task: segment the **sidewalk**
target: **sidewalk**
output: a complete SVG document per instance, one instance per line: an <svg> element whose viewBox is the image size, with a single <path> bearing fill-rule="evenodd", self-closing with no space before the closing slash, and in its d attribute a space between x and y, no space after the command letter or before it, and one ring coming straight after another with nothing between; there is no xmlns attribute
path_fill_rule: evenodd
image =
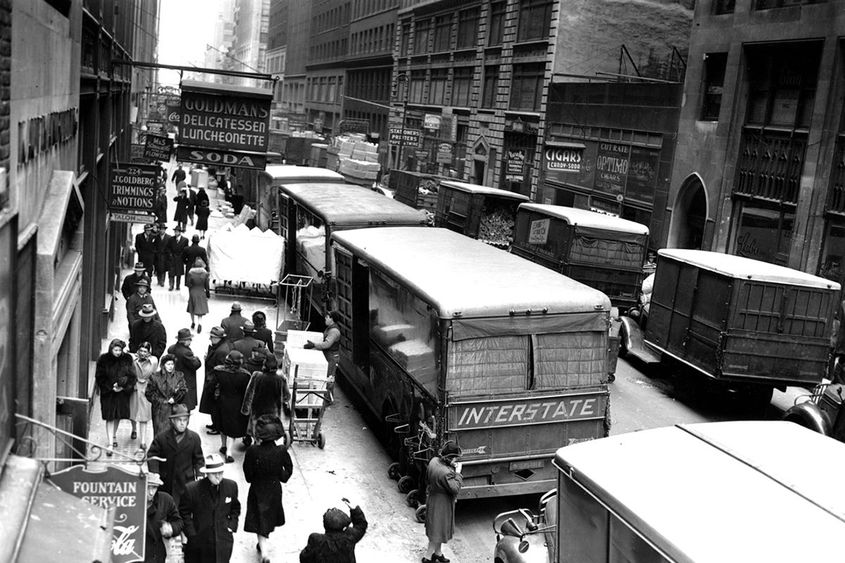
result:
<svg viewBox="0 0 845 563"><path fill-rule="evenodd" d="M289 482L283 486L283 500L287 522L270 536L270 559L274 562L299 561L298 555L311 532L322 532L322 514L331 506L343 507L341 496L362 505L370 524L367 534L356 550L358 561L420 561L426 541L423 527L413 520L413 511L405 506L401 496L395 493L395 485L384 477L389 460L384 451L341 389L336 388L334 405L325 412L323 427L327 442L325 451L309 444L297 443L290 450L295 472ZM203 361L209 345L208 333L230 312L232 302L239 301L243 307L243 315L248 318L258 309L267 315L268 326L275 325L276 309L272 302L243 299L211 293L208 315L204 317L202 334L195 334L190 348ZM238 440L236 447L229 450L236 462L226 465L224 476L237 482L242 510L232 558L233 563L259 561L255 535L242 531L246 510L248 487L242 472L244 448ZM180 291L168 291L167 286L161 287L153 280L152 295L167 332L167 346L173 345L178 329L190 327L190 316L186 311L188 291L183 285ZM219 437L205 434L211 418L194 410L188 427L199 434L206 454L216 452L220 446ZM120 294L114 316L101 349L105 350L111 339L118 338L128 341L125 301ZM105 447L108 443L98 401L94 400L88 439ZM138 454L139 442L130 440L131 423L122 420L118 430L118 451L130 456ZM217 190L208 190L213 215L209 220L209 233L230 221L216 213ZM172 228L175 190L168 177L168 227ZM205 364L197 372L198 396L202 393ZM175 545L169 563L182 563L180 549ZM146 443L152 442L152 423L148 424ZM385 495L380 489L385 486L393 487L393 494ZM185 235L189 240L195 231L189 224ZM133 234L140 231L141 225L136 225Z"/></svg>

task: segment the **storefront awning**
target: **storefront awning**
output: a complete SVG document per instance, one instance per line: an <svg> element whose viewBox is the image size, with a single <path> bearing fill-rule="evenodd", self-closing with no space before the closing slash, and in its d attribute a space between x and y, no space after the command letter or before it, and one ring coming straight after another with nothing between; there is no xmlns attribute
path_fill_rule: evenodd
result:
<svg viewBox="0 0 845 563"><path fill-rule="evenodd" d="M106 562L111 560L111 545L114 511L96 506L62 491L43 479L43 466L39 461L10 454L0 470L0 504L3 508L4 518L0 520L0 561L60 561L64 563L79 563Z"/></svg>

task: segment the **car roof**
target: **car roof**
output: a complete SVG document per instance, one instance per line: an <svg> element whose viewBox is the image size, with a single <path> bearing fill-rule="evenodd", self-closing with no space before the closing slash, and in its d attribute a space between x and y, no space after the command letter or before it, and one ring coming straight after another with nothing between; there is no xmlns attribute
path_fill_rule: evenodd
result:
<svg viewBox="0 0 845 563"><path fill-rule="evenodd" d="M336 172L325 168L293 165L267 165L263 173L269 178L271 183L291 182L302 183L311 181L330 182L345 182L344 176Z"/></svg>
<svg viewBox="0 0 845 563"><path fill-rule="evenodd" d="M659 257L667 258L726 275L736 279L745 279L770 283L785 284L836 290L840 290L840 284L827 279L789 268L745 257L710 251L687 249L662 249L657 252Z"/></svg>
<svg viewBox="0 0 845 563"><path fill-rule="evenodd" d="M330 225L343 226L413 225L425 225L427 221L424 211L415 209L400 202L373 191L368 187L350 184L314 182L316 183L284 184L279 187L281 192L293 198L300 204Z"/></svg>

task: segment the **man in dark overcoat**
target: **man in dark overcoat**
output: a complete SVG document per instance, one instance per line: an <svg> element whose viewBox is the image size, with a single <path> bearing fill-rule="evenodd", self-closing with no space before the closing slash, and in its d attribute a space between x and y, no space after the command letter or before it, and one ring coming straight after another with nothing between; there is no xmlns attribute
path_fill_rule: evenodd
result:
<svg viewBox="0 0 845 563"><path fill-rule="evenodd" d="M149 283L150 280L145 272L145 265L141 262L136 262L133 273L126 276L123 281L121 287L121 293L127 301L136 290L136 283L142 279L146 279Z"/></svg>
<svg viewBox="0 0 845 563"><path fill-rule="evenodd" d="M187 428L190 414L184 404L176 404L172 406L171 427L156 435L147 453L148 457L148 471L160 474L163 484L160 489L172 496L177 505L188 483L195 480L204 464L201 440L198 434ZM154 457L165 458L163 462L157 461Z"/></svg>
<svg viewBox="0 0 845 563"><path fill-rule="evenodd" d="M144 264L148 278L152 279L155 261L155 244L153 238L153 226L147 223L144 227L144 232L136 235L134 243L138 261Z"/></svg>
<svg viewBox="0 0 845 563"><path fill-rule="evenodd" d="M158 314L153 306L146 303L138 314L140 318L133 323L130 329L129 351L135 353L143 342L148 342L152 345L151 354L157 358L161 358L165 351L167 345L166 330L163 324L158 318Z"/></svg>
<svg viewBox="0 0 845 563"><path fill-rule="evenodd" d="M155 270L157 281L159 286L163 287L166 277L166 275L169 270L171 262L170 247L171 236L167 234L165 224L159 226L158 234L155 240L157 249Z"/></svg>
<svg viewBox="0 0 845 563"><path fill-rule="evenodd" d="M126 305L126 312L127 320L130 330L134 322L140 318L139 313L145 305L149 305L155 308L155 302L149 292L150 286L149 278L145 276L138 280L135 284L135 292L127 298Z"/></svg>
<svg viewBox="0 0 845 563"><path fill-rule="evenodd" d="M241 505L238 499L238 487L236 482L223 477L225 461L220 454L214 453L205 457L205 466L200 471L205 474L205 478L188 484L185 493L180 499L179 508L184 524L183 530L187 540L183 550L186 563L228 563L231 557L234 540L233 535L237 531Z"/></svg>
<svg viewBox="0 0 845 563"><path fill-rule="evenodd" d="M242 325L243 337L233 342L233 349L239 351L246 359L250 358L254 349L258 347L264 347L264 343L256 338L255 337L255 328L252 321L247 321Z"/></svg>
<svg viewBox="0 0 845 563"><path fill-rule="evenodd" d="M199 245L200 235L194 234L191 240L192 244L183 252L183 263L186 270L189 270L194 264L196 258L200 258L208 269L208 258L206 249Z"/></svg>
<svg viewBox="0 0 845 563"><path fill-rule="evenodd" d="M205 373L204 386L200 400L199 408L199 412L213 416L216 402L214 396L214 381L213 372L215 367L223 364L227 354L231 351L231 344L225 337L225 330L221 327L217 326L212 328L209 335L210 343L205 360ZM207 433L213 435L218 435L219 431L214 427L214 423L207 426Z"/></svg>
<svg viewBox="0 0 845 563"><path fill-rule="evenodd" d="M201 360L195 356L190 347L192 340L192 335L190 329L185 328L178 330L177 337L177 342L168 348L167 352L174 355L176 359L175 369L183 373L188 389L184 402L189 410L196 408L198 402L196 373L201 364Z"/></svg>
<svg viewBox="0 0 845 563"><path fill-rule="evenodd" d="M236 301L231 306L231 310L230 315L222 320L220 325L225 331L229 342L233 343L244 337L243 327L247 320L247 319L241 315L242 308L240 303Z"/></svg>
<svg viewBox="0 0 845 563"><path fill-rule="evenodd" d="M186 180L187 176L186 172L180 163L177 168L172 175L171 180L175 186L181 182Z"/></svg>
<svg viewBox="0 0 845 563"><path fill-rule="evenodd" d="M167 493L158 489L164 484L159 475L155 473L147 473L147 519L144 563L166 563L167 551L165 545L165 539L180 535L183 525L175 500Z"/></svg>
<svg viewBox="0 0 845 563"><path fill-rule="evenodd" d="M184 252L187 248L189 244L187 239L182 234L182 229L178 224L174 229L174 235L170 240L168 246L170 252L169 285L169 290L173 290L175 285L176 290L180 290L181 279L185 272L184 261Z"/></svg>

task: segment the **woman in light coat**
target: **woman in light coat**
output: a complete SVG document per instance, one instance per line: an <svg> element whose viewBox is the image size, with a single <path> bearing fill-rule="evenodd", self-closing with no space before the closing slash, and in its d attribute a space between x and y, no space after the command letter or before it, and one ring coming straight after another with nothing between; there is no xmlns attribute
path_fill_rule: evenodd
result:
<svg viewBox="0 0 845 563"><path fill-rule="evenodd" d="M148 342L142 342L136 352L133 364L136 376L135 391L130 400L130 413L133 424L133 440L136 436L136 429L138 429L139 447L145 450L147 446L147 429L148 423L152 418L152 411L151 404L146 397L146 391L150 377L158 370L158 359L151 355L152 345Z"/></svg>
<svg viewBox="0 0 845 563"><path fill-rule="evenodd" d="M205 264L201 258L196 258L191 268L187 273L185 279L185 284L189 291L187 307L187 311L190 315L191 319L191 327L195 327L195 316L199 318L196 322L198 334L202 332L202 317L208 313L209 281L209 272L205 269Z"/></svg>

